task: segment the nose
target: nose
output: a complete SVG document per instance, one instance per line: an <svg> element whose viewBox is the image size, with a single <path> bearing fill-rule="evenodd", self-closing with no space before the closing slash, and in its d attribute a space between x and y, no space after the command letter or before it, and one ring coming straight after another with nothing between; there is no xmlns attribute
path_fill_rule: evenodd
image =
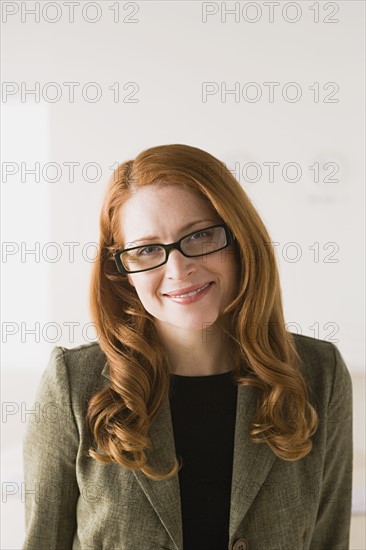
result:
<svg viewBox="0 0 366 550"><path fill-rule="evenodd" d="M171 250L167 261L165 265L166 273L167 277L174 279L183 280L196 271L197 268L194 261L196 259L194 258L185 257L179 250L175 249L176 250Z"/></svg>

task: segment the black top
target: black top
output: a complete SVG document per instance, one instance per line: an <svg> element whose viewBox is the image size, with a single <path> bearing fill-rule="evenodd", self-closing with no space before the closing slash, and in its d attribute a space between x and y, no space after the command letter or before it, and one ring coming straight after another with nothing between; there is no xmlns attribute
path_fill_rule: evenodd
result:
<svg viewBox="0 0 366 550"><path fill-rule="evenodd" d="M204 376L186 376L171 374L170 402L174 435L175 439L176 454L181 457L183 465L179 472L179 477L182 514L184 550L226 550L228 546L230 503L237 391L237 387L232 376L232 370L226 373Z"/></svg>

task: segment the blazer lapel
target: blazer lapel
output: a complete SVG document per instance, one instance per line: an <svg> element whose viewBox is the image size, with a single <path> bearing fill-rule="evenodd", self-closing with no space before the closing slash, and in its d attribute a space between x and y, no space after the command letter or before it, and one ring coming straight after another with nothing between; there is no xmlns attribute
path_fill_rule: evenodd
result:
<svg viewBox="0 0 366 550"><path fill-rule="evenodd" d="M179 479L178 474L169 480L154 481L147 477L139 471L133 471L136 477L148 499L155 510L178 550L183 550L183 535L180 494ZM161 410L151 425L150 432L152 447L147 453L148 464L158 472L166 472L172 468L176 454L170 408L169 397L163 403Z"/></svg>
<svg viewBox="0 0 366 550"><path fill-rule="evenodd" d="M229 542L233 541L239 526L265 480L276 458L271 449L265 444L255 444L250 442L248 433L250 428L250 423L256 412L258 389L250 386L238 386L233 462L229 532ZM154 481L147 477L139 471L133 471L137 480L178 550L183 549L183 536L179 479L178 474L169 480ZM171 469L176 455L169 397L163 402L162 408L150 427L150 433L152 448L147 451L148 464L158 472L165 472ZM108 368L106 363L102 374L108 378Z"/></svg>
<svg viewBox="0 0 366 550"><path fill-rule="evenodd" d="M251 422L256 412L256 403L259 390L251 386L238 386L234 449L231 494L230 522L229 527L229 540L232 542L239 526L265 480L276 458L275 454L272 451L265 443L255 444L250 442L249 430Z"/></svg>

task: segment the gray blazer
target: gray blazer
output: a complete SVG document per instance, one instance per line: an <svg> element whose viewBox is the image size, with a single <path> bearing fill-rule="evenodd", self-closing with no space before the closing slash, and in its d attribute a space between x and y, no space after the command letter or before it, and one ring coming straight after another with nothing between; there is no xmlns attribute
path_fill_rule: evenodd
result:
<svg viewBox="0 0 366 550"><path fill-rule="evenodd" d="M69 349L57 347L53 350L48 368L44 372L35 400L38 413L29 419L24 440L24 458L26 495L25 508L27 532L23 548L29 550L140 550L183 550L179 481L178 474L170 480L155 481L115 464L104 465L87 456L87 451L92 442L85 425L85 411L88 400L96 391L108 384L108 365L98 343ZM313 449L305 458L292 462L277 458L267 445L250 443L247 433L255 408L257 388L239 386L237 399L228 550L345 550L349 548L352 472L352 390L350 374L335 344L305 336L296 336L296 345L303 362L302 371L310 390L310 398L320 417L320 425L313 438ZM150 465L165 472L172 465L175 449L169 402L168 398L151 427L152 447L148 455Z"/></svg>

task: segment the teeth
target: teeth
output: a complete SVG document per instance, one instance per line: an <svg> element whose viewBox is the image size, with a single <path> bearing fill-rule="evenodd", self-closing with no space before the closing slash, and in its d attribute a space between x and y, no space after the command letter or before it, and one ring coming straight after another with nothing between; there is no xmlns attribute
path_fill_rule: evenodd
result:
<svg viewBox="0 0 366 550"><path fill-rule="evenodd" d="M200 288L188 293L180 295L172 296L174 298L180 298L189 296L197 294L199 292L205 288L209 286L209 283Z"/></svg>

